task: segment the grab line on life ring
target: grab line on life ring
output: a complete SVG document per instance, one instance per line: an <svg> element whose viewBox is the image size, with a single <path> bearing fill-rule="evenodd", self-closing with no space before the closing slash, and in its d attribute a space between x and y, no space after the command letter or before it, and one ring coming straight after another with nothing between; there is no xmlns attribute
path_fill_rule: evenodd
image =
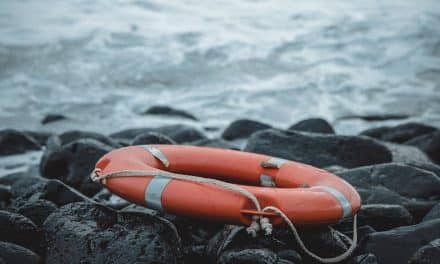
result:
<svg viewBox="0 0 440 264"><path fill-rule="evenodd" d="M139 170L131 170L117 171L100 175L101 170L98 166L91 175L93 181L105 182L108 178L121 177L153 177L148 186L146 191L146 202L159 200L159 202L150 206L159 209L163 206L160 201L164 187L173 179L200 183L213 184L238 193L245 196L253 202L256 208L259 213L253 214L251 223L248 232L255 235L258 230L263 229L267 235L272 232L272 226L267 216L273 215L270 211L274 212L282 218L286 222L293 233L295 238L302 249L309 255L319 261L326 263L333 263L341 261L351 255L355 248L357 243L357 221L356 214L354 214L353 225L353 237L351 245L347 251L339 256L330 258L321 258L306 248L299 235L293 223L282 210L274 206L267 206L262 208L257 198L250 192L234 184L214 179L206 178L185 174L176 173L160 170L151 171ZM318 186L331 194L340 202L343 212L343 216L350 215L352 209L350 204L343 194L331 187L325 186ZM141 146L147 150L158 160L162 163L164 167L168 167L170 164L169 160L165 154L157 148L153 146ZM261 166L265 168L280 168L287 160L276 158L272 158L266 162L261 162ZM159 194L152 190L159 190ZM147 191L151 184L151 190ZM346 208L350 208L349 212ZM153 197L147 197L149 195Z"/></svg>

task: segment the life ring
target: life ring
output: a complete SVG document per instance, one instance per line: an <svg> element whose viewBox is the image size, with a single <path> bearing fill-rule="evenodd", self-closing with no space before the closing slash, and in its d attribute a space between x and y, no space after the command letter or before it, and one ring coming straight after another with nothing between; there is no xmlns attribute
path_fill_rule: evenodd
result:
<svg viewBox="0 0 440 264"><path fill-rule="evenodd" d="M162 177L145 176L143 173L123 175L127 171L137 171L158 172L165 171L180 174L190 174L206 178L212 178L231 183L253 194L263 206L275 206L284 212L286 216L296 224L307 224L330 223L356 214L361 204L360 196L352 186L342 179L326 171L305 164L253 153L204 147L173 145L147 145L125 147L110 152L102 157L96 164L95 177L114 174L128 177L112 177L105 180L104 184L110 191L125 199L149 208L177 215L202 218L229 223L250 225L253 215L269 217L273 225L282 224L282 220L277 213L258 211L247 197L215 185Z"/></svg>

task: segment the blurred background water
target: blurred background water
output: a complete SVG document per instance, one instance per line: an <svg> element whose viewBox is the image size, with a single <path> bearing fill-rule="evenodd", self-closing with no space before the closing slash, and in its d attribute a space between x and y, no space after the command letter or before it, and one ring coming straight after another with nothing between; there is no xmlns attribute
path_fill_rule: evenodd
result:
<svg viewBox="0 0 440 264"><path fill-rule="evenodd" d="M24 1L0 1L0 128L12 127L22 129L59 131L76 128L107 133L130 127L147 127L179 122L193 122L167 118L138 115L151 105L162 104L186 110L196 115L201 121L192 123L200 127L206 126L222 128L232 120L243 117L255 119L283 128L303 118L321 116L332 122L340 133L357 133L363 128L396 122L418 121L440 126L440 1L302 1L178 1L42 1L28 0ZM402 114L411 116L405 120L381 122L367 122L360 120L340 120L344 115ZM39 121L48 113L64 114L71 119L42 126Z"/></svg>

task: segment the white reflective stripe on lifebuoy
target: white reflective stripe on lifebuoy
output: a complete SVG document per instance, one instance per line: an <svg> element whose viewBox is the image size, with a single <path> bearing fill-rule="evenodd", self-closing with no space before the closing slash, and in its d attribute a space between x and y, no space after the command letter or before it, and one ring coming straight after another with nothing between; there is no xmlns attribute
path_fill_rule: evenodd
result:
<svg viewBox="0 0 440 264"><path fill-rule="evenodd" d="M264 168L278 168L278 169L282 167L287 161L287 160L280 158L273 157L266 161L262 162L261 165Z"/></svg>
<svg viewBox="0 0 440 264"><path fill-rule="evenodd" d="M144 196L145 202L148 208L157 210L162 211L164 211L162 204L162 200L161 202L163 192L167 185L171 180L171 178L163 177L153 177L146 188Z"/></svg>
<svg viewBox="0 0 440 264"><path fill-rule="evenodd" d="M168 159L164 153L157 148L153 146L149 145L141 145L139 146L145 149L151 153L154 157L161 161L162 164L166 167L168 167L170 163Z"/></svg>
<svg viewBox="0 0 440 264"><path fill-rule="evenodd" d="M347 198L339 191L334 188L327 186L314 186L326 191L327 192L333 195L338 201L343 211L343 214L342 219L351 215L352 209L351 205Z"/></svg>
<svg viewBox="0 0 440 264"><path fill-rule="evenodd" d="M272 177L268 175L262 174L260 176L260 182L261 186L268 187L275 187L275 184Z"/></svg>

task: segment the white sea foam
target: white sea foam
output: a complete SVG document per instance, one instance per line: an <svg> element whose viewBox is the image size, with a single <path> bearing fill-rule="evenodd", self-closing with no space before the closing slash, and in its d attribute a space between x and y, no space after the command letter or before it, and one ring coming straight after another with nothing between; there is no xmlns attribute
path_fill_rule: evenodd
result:
<svg viewBox="0 0 440 264"><path fill-rule="evenodd" d="M74 128L99 131L106 133L132 126L152 126L177 122L177 120L137 115L150 105L165 104L188 110L201 118L200 126L222 127L232 120L241 117L254 118L283 128L303 118L320 115L333 122L339 132L352 133L371 125L361 121L337 121L340 116L358 114L380 114L399 113L414 116L409 119L440 125L440 1L307 1L301 4L294 1L55 1L26 0L22 1L1 1L0 6L0 128L12 127L16 128L59 131ZM64 113L70 120L43 126L38 122L47 113Z"/></svg>

